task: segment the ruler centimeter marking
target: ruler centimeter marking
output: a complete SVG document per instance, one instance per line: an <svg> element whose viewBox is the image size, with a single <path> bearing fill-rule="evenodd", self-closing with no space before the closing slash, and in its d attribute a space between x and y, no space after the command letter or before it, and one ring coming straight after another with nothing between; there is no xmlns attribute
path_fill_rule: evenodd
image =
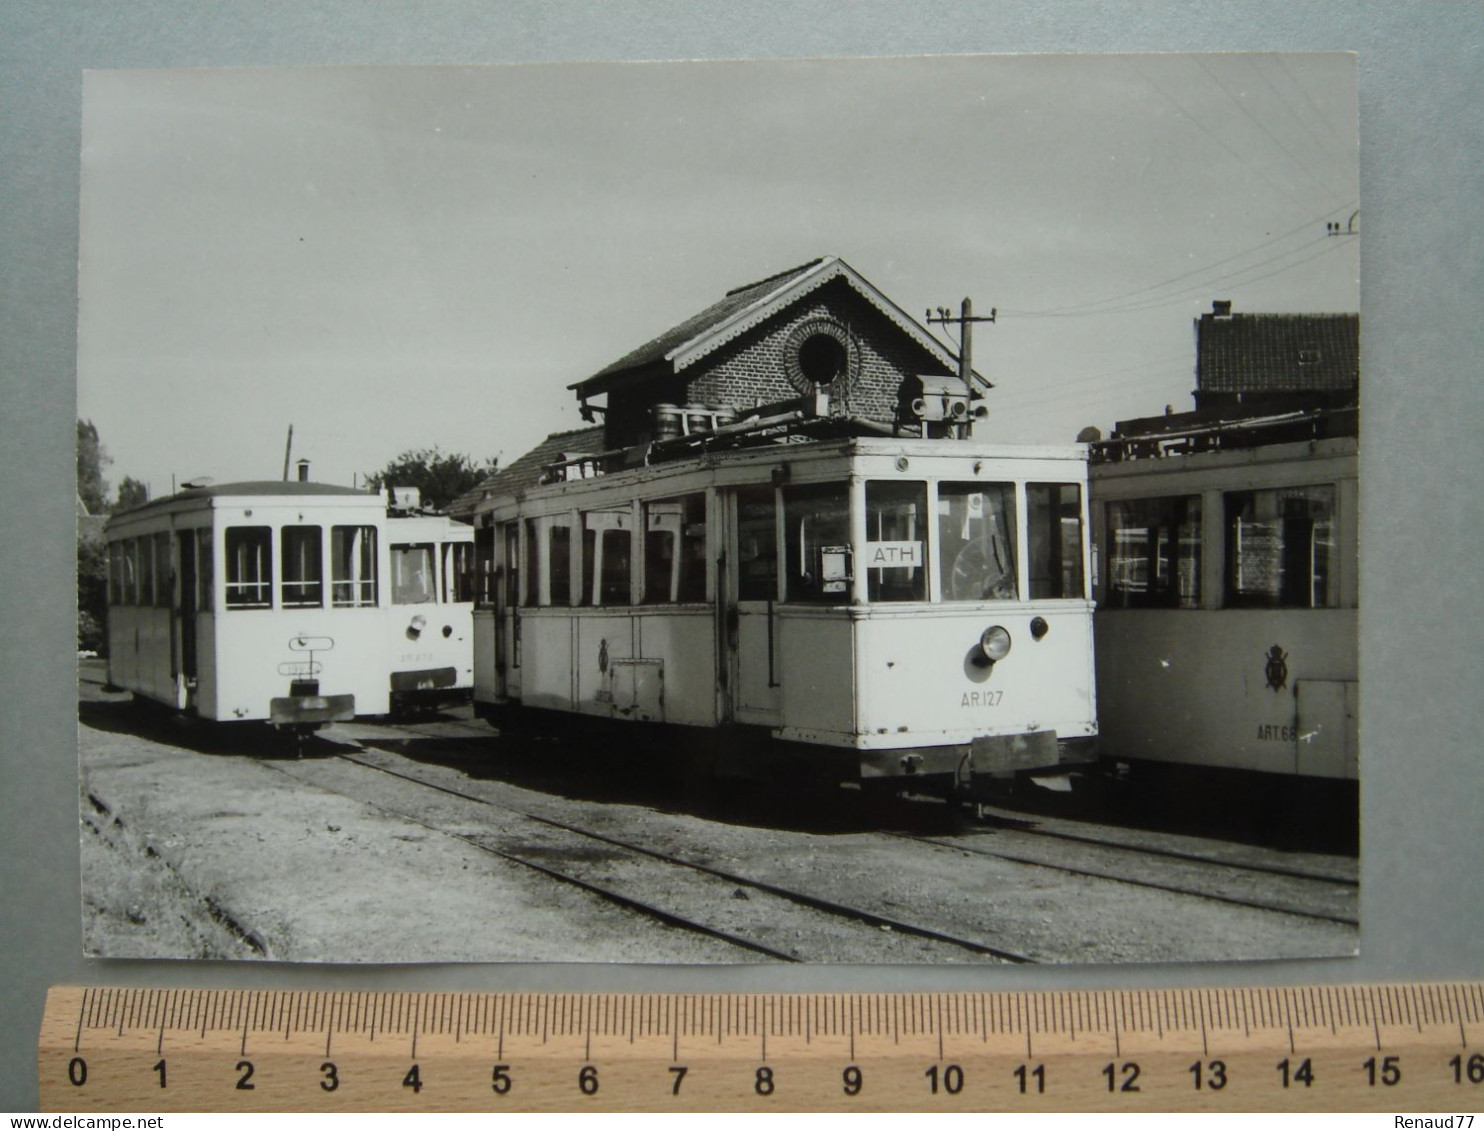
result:
<svg viewBox="0 0 1484 1131"><path fill-rule="evenodd" d="M952 1110L1139 1111L1354 1110L1460 1112L1484 1109L1483 983L1123 991L786 994L635 994L324 992L57 987L48 994L38 1049L41 1103L44 1111L133 1111Z"/></svg>

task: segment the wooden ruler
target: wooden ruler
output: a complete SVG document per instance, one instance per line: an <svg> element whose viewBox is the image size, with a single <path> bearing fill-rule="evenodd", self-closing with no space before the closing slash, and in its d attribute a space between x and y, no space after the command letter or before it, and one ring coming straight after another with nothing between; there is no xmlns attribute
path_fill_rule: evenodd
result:
<svg viewBox="0 0 1484 1131"><path fill-rule="evenodd" d="M810 994L610 994L249 991L56 987L48 996L39 1045L40 1094L43 1111L164 1111L923 1110L1133 1111L1358 1110L1464 1112L1484 1108L1484 983L1123 991Z"/></svg>

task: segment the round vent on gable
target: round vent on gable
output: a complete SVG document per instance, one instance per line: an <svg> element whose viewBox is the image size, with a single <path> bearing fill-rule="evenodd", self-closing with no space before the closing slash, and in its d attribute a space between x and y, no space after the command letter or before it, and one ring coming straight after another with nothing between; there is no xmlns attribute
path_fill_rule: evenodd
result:
<svg viewBox="0 0 1484 1131"><path fill-rule="evenodd" d="M786 375L791 385L802 395L818 389L827 389L834 397L844 393L854 382L858 374L860 362L858 345L844 325L830 318L813 318L793 328L785 340L783 354Z"/></svg>

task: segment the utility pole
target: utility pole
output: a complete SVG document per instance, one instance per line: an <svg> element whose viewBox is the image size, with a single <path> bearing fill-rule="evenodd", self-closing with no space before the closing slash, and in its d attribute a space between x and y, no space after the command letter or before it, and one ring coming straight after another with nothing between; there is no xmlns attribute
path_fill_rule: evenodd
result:
<svg viewBox="0 0 1484 1131"><path fill-rule="evenodd" d="M284 482L289 481L289 476L293 431L293 426L291 423L288 428L284 458L282 478Z"/></svg>
<svg viewBox="0 0 1484 1131"><path fill-rule="evenodd" d="M972 324L977 323L995 323L998 308L992 308L988 316L973 316L972 299L966 297L962 300L960 315L955 318L948 307L938 307L935 314L933 310L927 310L925 317L928 325L958 325L960 342L959 358L960 364L960 376L967 388L971 388L972 360Z"/></svg>

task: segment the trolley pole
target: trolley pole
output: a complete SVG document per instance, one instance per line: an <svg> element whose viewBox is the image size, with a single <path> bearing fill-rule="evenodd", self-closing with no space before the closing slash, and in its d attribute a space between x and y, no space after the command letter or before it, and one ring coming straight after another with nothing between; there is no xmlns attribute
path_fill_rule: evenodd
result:
<svg viewBox="0 0 1484 1131"><path fill-rule="evenodd" d="M974 316L971 298L966 297L962 300L960 314L955 318L948 307L938 307L936 312L928 310L925 316L928 325L957 325L959 329L959 348L960 376L966 387L969 387L973 369L972 360L972 324L977 323L994 323L997 319L997 308L992 308L988 316Z"/></svg>

